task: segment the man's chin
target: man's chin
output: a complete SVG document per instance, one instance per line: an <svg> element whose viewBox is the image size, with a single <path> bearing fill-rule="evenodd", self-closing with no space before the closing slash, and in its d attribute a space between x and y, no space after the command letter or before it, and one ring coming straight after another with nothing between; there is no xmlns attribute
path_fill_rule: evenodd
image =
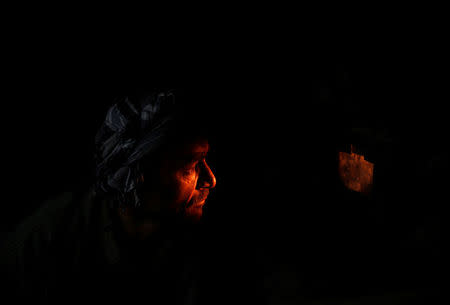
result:
<svg viewBox="0 0 450 305"><path fill-rule="evenodd" d="M191 223L198 223L201 221L203 213L203 205L199 205L201 206L192 206L186 209L185 217L186 221L190 222Z"/></svg>

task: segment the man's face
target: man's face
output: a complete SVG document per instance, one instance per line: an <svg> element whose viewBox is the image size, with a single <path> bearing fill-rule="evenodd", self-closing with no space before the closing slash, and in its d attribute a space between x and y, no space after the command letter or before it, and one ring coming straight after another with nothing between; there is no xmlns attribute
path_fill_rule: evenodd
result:
<svg viewBox="0 0 450 305"><path fill-rule="evenodd" d="M209 143L205 140L193 140L175 150L162 160L162 164L160 168L160 183L157 191L159 192L159 208L180 214L183 214L187 221L196 222L201 219L203 206L209 193L210 189L214 188L216 184L216 179L212 171L206 161L206 156L209 150Z"/></svg>

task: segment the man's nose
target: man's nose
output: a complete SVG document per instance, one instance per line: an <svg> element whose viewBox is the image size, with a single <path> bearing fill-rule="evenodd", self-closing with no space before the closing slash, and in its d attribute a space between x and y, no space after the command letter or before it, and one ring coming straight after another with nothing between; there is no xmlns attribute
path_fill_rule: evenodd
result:
<svg viewBox="0 0 450 305"><path fill-rule="evenodd" d="M216 185L216 178L208 164L207 164L205 160L204 159L203 164L201 176L201 180L200 187L203 188L214 188Z"/></svg>

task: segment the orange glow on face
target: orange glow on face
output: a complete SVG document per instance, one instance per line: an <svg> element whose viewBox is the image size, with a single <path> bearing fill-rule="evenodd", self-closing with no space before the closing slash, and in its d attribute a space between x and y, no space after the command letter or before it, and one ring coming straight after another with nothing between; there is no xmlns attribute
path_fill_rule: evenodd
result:
<svg viewBox="0 0 450 305"><path fill-rule="evenodd" d="M373 182L373 174L374 164L365 160L363 155L356 154L352 151L351 153L339 152L339 173L341 180L348 189L358 192L366 194L370 192Z"/></svg>

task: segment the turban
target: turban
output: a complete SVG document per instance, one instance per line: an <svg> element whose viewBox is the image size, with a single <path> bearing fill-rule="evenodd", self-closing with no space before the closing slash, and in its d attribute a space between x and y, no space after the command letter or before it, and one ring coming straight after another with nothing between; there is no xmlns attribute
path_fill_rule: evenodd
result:
<svg viewBox="0 0 450 305"><path fill-rule="evenodd" d="M172 91L156 93L137 99L126 97L121 98L107 110L106 117L95 137L95 170L96 180L95 189L98 194L115 194L119 204L139 206L140 202L137 190L141 182L142 166L139 162L144 155L150 154L162 146L166 139L171 125L175 118L175 97Z"/></svg>

